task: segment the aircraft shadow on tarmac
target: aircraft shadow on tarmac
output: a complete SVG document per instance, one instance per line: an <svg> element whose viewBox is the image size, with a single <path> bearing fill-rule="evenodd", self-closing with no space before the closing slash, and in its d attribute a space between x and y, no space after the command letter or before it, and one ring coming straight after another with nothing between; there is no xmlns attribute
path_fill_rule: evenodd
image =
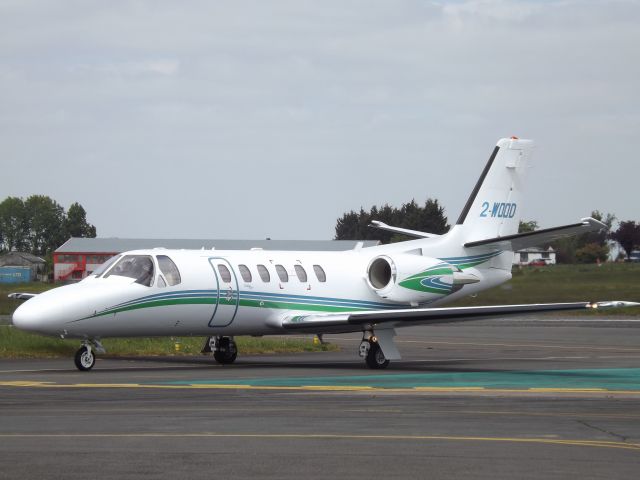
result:
<svg viewBox="0 0 640 480"><path fill-rule="evenodd" d="M520 371L509 367L505 364L505 368L479 368L474 366L485 361L481 359L454 359L450 360L442 359L435 360L431 359L406 361L395 361L387 368L383 370L369 370L362 361L356 358L352 360L334 361L319 360L315 361L304 360L281 356L258 356L239 359L232 365L219 365L212 357L120 357L105 357L112 365L95 368L94 373L105 371L111 372L121 370L110 362L142 362L150 364L165 364L153 370L202 370L209 366L212 370L223 369L228 372L235 369L240 371L250 368L268 371L281 369L296 370L321 370L348 371L359 370L364 375L378 375L386 373L451 373L474 372L497 372ZM126 367L126 371L131 372L149 370L149 367Z"/></svg>

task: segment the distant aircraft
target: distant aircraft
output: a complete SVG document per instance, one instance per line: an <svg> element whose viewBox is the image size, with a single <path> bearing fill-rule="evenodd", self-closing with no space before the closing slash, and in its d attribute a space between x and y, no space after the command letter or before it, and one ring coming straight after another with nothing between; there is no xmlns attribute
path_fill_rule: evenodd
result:
<svg viewBox="0 0 640 480"><path fill-rule="evenodd" d="M639 305L631 302L587 302L446 308L441 305L496 286L510 279L514 250L546 243L558 238L607 228L604 224L590 217L571 225L518 234L525 174L530 163L533 141L512 138L499 140L454 227L444 236L398 228L377 221L373 226L417 238L410 241L340 252L176 250L157 249L126 252L111 259L83 281L39 294L11 294L15 298L28 299L13 314L13 324L18 328L46 335L81 339L82 345L74 357L79 370L89 370L94 366L96 353L104 353L102 337L207 336L203 352L212 352L218 363L229 364L237 358L236 335L279 335L297 332L316 334L362 332L359 354L371 369L385 368L390 360L401 359L393 341L395 328L424 324L436 324L542 312Z"/></svg>

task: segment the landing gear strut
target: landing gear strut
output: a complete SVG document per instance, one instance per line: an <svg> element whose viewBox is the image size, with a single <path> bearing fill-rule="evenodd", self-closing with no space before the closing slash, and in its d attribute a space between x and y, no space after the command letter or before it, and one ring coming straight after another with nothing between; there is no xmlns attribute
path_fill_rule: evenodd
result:
<svg viewBox="0 0 640 480"><path fill-rule="evenodd" d="M359 355L365 358L365 362L368 367L372 369L384 369L389 365L390 361L385 356L374 334L366 333L359 347Z"/></svg>
<svg viewBox="0 0 640 480"><path fill-rule="evenodd" d="M237 345L232 337L217 336L215 337L209 337L202 351L204 353L214 352L212 353L216 361L221 364L230 364L234 362L237 356Z"/></svg>

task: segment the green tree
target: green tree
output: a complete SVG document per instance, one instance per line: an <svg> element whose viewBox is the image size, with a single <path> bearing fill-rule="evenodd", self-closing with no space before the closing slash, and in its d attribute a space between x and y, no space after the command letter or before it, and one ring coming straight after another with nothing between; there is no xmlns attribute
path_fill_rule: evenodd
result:
<svg viewBox="0 0 640 480"><path fill-rule="evenodd" d="M630 257L633 250L640 245L640 224L638 224L634 221L622 221L616 231L612 232L611 237L614 240L618 242L625 252L628 258Z"/></svg>
<svg viewBox="0 0 640 480"><path fill-rule="evenodd" d="M578 263L596 263L597 261L604 262L607 260L609 253L609 249L607 245L603 246L596 243L590 243L576 250L575 254L575 258Z"/></svg>
<svg viewBox="0 0 640 480"><path fill-rule="evenodd" d="M535 231L538 227L538 222L534 220L528 221L526 221L520 220L519 224L518 233L524 233L531 232Z"/></svg>
<svg viewBox="0 0 640 480"><path fill-rule="evenodd" d="M68 209L65 220L65 231L67 236L75 237L96 238L96 228L87 222L85 209L78 203L74 202Z"/></svg>
<svg viewBox="0 0 640 480"><path fill-rule="evenodd" d="M8 251L19 250L23 250L27 248L27 243L28 221L25 205L22 199L17 197L8 197L0 203L0 229L2 240L3 249Z"/></svg>
<svg viewBox="0 0 640 480"><path fill-rule="evenodd" d="M607 241L609 237L609 231L616 219L615 215L608 213L604 214L597 210L593 210L590 216L606 224L607 228L597 232L591 232L576 236L562 238L553 242L552 246L556 252L556 258L558 263L576 263L578 260L577 255L578 251L591 244L596 244L605 249L608 257L609 248Z"/></svg>
<svg viewBox="0 0 640 480"><path fill-rule="evenodd" d="M610 213L605 214L597 210L591 212L591 217L606 224L606 228L597 232L592 232L581 235L577 238L577 243L579 249L591 243L595 243L601 246L607 246L608 250L607 240L608 241L613 224L616 220L616 216Z"/></svg>
<svg viewBox="0 0 640 480"><path fill-rule="evenodd" d="M420 213L417 226L413 229L425 232L437 234L443 234L449 231L450 227L445 213L445 209L439 203L437 199L427 199ZM404 227L408 229L413 227Z"/></svg>
<svg viewBox="0 0 640 480"><path fill-rule="evenodd" d="M346 213L336 221L336 240L350 239L354 240L378 240L383 243L388 243L407 239L407 237L395 233L369 227L372 220L380 221L398 227L438 234L446 233L450 229L444 209L436 199L428 199L423 206L418 205L414 199L398 208L394 208L386 204L381 207L373 206L368 212L361 208L359 212L351 211Z"/></svg>
<svg viewBox="0 0 640 480"><path fill-rule="evenodd" d="M561 238L552 242L552 247L556 252L556 262L558 263L571 264L576 263L576 253L577 249L576 244L576 237L575 236L571 237L567 237Z"/></svg>
<svg viewBox="0 0 640 480"><path fill-rule="evenodd" d="M40 195L32 195L24 202L28 220L28 240L31 253L38 255L45 255L61 245L67 238L64 227L65 219L64 208L48 196Z"/></svg>

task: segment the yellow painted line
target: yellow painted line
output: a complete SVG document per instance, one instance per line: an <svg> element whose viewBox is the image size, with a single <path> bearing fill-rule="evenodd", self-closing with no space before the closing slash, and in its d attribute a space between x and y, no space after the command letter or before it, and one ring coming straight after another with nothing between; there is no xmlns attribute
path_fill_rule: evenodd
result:
<svg viewBox="0 0 640 480"><path fill-rule="evenodd" d="M77 383L79 384L65 385L69 387L84 388L93 388L97 386L101 386L104 388L137 388L142 386L140 384L128 383L121 383L103 384L99 384ZM47 385L50 386L58 386L56 385Z"/></svg>
<svg viewBox="0 0 640 480"><path fill-rule="evenodd" d="M13 386L32 387L36 387L57 386L52 382L30 381L8 381L6 382L0 382L0 386Z"/></svg>
<svg viewBox="0 0 640 480"><path fill-rule="evenodd" d="M640 395L640 390L616 390L580 388L533 388L513 389L477 387L421 387L389 388L369 386L329 385L315 386L311 385L291 386L282 386L219 384L182 384L176 385L125 383L109 383L99 384L93 383L59 384L48 382L12 381L0 382L0 387L55 388L132 388L155 389L228 389L294 391L341 391L402 393L415 392L450 393L478 392L485 393L595 393L625 395Z"/></svg>
<svg viewBox="0 0 640 480"><path fill-rule="evenodd" d="M377 413L384 414L413 415L482 415L505 416L570 418L578 417L583 418L612 419L640 419L640 414L626 413L622 414L616 413L576 412L571 411L554 413L550 412L537 412L514 410L451 409L420 409L419 413L412 409L400 408L345 408L340 411L346 413L360 413L369 415ZM83 413L88 414L108 413L163 412L175 412L174 408L169 406L165 407L153 407L149 406L141 407L97 407L92 405L83 407ZM239 412L255 412L255 407L225 407L201 406L199 407L181 407L180 412L208 412L212 413ZM321 407L305 406L299 408L290 406L276 407L261 407L260 410L266 412L287 412L291 413L318 412L326 413L326 409ZM55 413L77 413L77 408L71 408L55 407ZM18 406L12 406L12 411L19 412L30 410L26 406L23 410Z"/></svg>
<svg viewBox="0 0 640 480"><path fill-rule="evenodd" d="M261 439L304 439L308 440L323 439L405 441L449 441L472 442L498 442L532 444L576 446L602 448L615 448L636 451L640 451L640 444L623 442L575 439L557 439L522 437L495 437L461 436L421 435L391 435L319 434L286 434L224 433L205 432L197 433L168 433L158 432L156 433L104 433L60 434L32 433L28 434L16 433L0 433L0 438L143 438L238 438Z"/></svg>

